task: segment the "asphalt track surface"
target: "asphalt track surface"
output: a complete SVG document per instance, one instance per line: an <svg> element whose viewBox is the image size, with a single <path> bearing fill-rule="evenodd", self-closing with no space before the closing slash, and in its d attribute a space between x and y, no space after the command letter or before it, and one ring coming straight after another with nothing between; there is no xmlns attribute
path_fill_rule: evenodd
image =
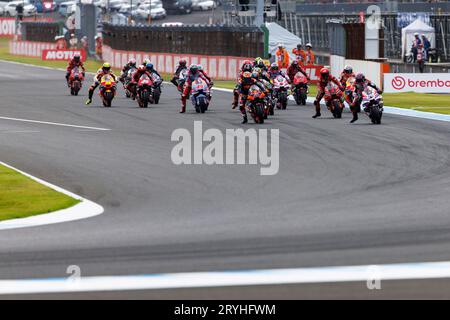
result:
<svg viewBox="0 0 450 320"><path fill-rule="evenodd" d="M298 107L290 103L287 111L279 111L262 126L240 124L241 117L238 111L230 109L231 93L215 91L210 112L203 115L196 114L189 105L187 114L178 114L179 102L175 88L165 84L161 104L140 110L135 103L124 98L122 90L110 109L102 108L97 95L91 107L84 106L88 82L79 97L71 97L64 85L64 72L21 66L0 62L0 117L20 118L106 128L112 131L98 131L0 119L0 160L105 206L105 213L94 218L54 225L0 232L0 279L65 277L68 265L80 265L83 276L145 274L177 272L357 265L450 260L450 142L450 127L448 123L397 116L385 115L381 126L371 125L365 115L354 125L349 124L349 114L337 121L324 109L322 119L312 120L312 106ZM169 157L174 144L170 138L174 129L183 128L193 131L193 120L203 120L203 128L276 128L280 130L280 172L274 176L260 176L258 165L210 166L175 166ZM299 289L291 285L267 289L267 297L294 298ZM229 288L212 296L226 298L233 291ZM336 290L336 297L345 296L342 290ZM397 297L410 291L404 288ZM191 291L194 299L199 289ZM450 297L450 290L443 296Z"/></svg>

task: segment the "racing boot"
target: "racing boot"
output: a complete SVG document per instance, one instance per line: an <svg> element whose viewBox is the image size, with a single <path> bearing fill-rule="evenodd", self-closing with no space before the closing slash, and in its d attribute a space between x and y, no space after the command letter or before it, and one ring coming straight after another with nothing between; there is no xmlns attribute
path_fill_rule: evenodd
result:
<svg viewBox="0 0 450 320"><path fill-rule="evenodd" d="M243 115L243 117L242 124L246 124L248 122L248 118L247 115Z"/></svg>
<svg viewBox="0 0 450 320"><path fill-rule="evenodd" d="M182 95L181 100L181 108L179 112L180 113L185 113L186 111L186 96L184 95Z"/></svg>
<svg viewBox="0 0 450 320"><path fill-rule="evenodd" d="M91 87L89 90L88 96L88 100L84 103L87 105L90 105L92 103L92 99L94 91L95 90Z"/></svg>
<svg viewBox="0 0 450 320"><path fill-rule="evenodd" d="M358 119L358 113L357 112L353 112L353 117L351 121L349 122L352 123L353 123L357 121Z"/></svg>
<svg viewBox="0 0 450 320"><path fill-rule="evenodd" d="M320 107L320 103L317 101L315 101L314 104L315 104L316 114L313 116L311 117L315 119L316 118L320 117L321 115Z"/></svg>

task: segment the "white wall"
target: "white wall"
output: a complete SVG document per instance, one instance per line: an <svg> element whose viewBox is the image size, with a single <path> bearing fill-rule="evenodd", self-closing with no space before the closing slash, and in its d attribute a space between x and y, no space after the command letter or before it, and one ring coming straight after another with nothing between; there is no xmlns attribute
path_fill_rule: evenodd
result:
<svg viewBox="0 0 450 320"><path fill-rule="evenodd" d="M341 75L340 74L345 66L345 58L341 56L333 55L331 55L330 58L330 62L331 74L337 77Z"/></svg>
<svg viewBox="0 0 450 320"><path fill-rule="evenodd" d="M346 58L340 56L330 55L331 72L334 76L338 77L342 71L345 65L352 65L355 74L360 72L364 74L366 78L374 82L379 86L383 85L382 84L382 80L381 67L382 67L381 63L374 62L370 61L345 59Z"/></svg>
<svg viewBox="0 0 450 320"><path fill-rule="evenodd" d="M381 63L374 62L370 61L360 60L351 60L349 59L344 62L352 66L355 73L359 73L359 72L363 73L366 77L368 79L374 82L377 86L381 87L382 86Z"/></svg>

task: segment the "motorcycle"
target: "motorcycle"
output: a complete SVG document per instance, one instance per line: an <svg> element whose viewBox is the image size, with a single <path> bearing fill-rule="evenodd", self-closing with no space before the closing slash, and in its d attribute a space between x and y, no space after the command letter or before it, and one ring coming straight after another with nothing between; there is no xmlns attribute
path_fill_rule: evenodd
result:
<svg viewBox="0 0 450 320"><path fill-rule="evenodd" d="M206 81L201 78L197 78L192 84L191 95L191 101L197 113L205 113L207 110L209 106L210 100L210 88Z"/></svg>
<svg viewBox="0 0 450 320"><path fill-rule="evenodd" d="M128 98L132 97L132 93L128 88L128 87L131 82L133 78L134 73L137 71L137 68L133 67L129 69L126 76L124 80L124 88L126 97Z"/></svg>
<svg viewBox="0 0 450 320"><path fill-rule="evenodd" d="M340 98L342 93L338 86L335 85L335 84L329 83L325 89L325 100L331 102L330 105L329 109L333 115L334 118L342 118L342 114L344 106L341 102L341 98Z"/></svg>
<svg viewBox="0 0 450 320"><path fill-rule="evenodd" d="M346 82L345 85L345 89L344 93L345 101L350 105L354 95L355 87L356 80L355 77L349 77Z"/></svg>
<svg viewBox="0 0 450 320"><path fill-rule="evenodd" d="M381 122L383 111L383 100L382 95L378 94L378 93L374 88L367 86L362 93L362 98L361 107L371 120L372 124L381 124Z"/></svg>
<svg viewBox="0 0 450 320"><path fill-rule="evenodd" d="M277 75L273 81L274 85L273 86L273 94L276 100L276 103L277 109L281 109L285 110L287 106L288 96L288 91L290 87L290 86L286 78L280 75Z"/></svg>
<svg viewBox="0 0 450 320"><path fill-rule="evenodd" d="M299 73L298 71L294 77L293 85L294 83L293 90L293 95L297 105L306 105L307 100L308 86L308 81L306 77L300 72Z"/></svg>
<svg viewBox="0 0 450 320"><path fill-rule="evenodd" d="M155 104L158 104L160 99L161 93L162 79L157 74L153 73L152 76L153 87L152 91L152 95L153 99L152 99Z"/></svg>
<svg viewBox="0 0 450 320"><path fill-rule="evenodd" d="M101 78L100 85L99 96L101 97L102 101L104 107L111 107L112 103L113 98L114 99L116 92L116 83L112 76L110 75L105 75Z"/></svg>
<svg viewBox="0 0 450 320"><path fill-rule="evenodd" d="M269 81L262 79L260 81L264 86L270 94L265 96L265 100L264 107L265 112L264 119L268 119L268 115L274 115L274 108L276 104L276 101L273 95L273 86Z"/></svg>
<svg viewBox="0 0 450 320"><path fill-rule="evenodd" d="M74 67L71 71L69 78L70 91L71 95L77 96L82 86L82 82L84 81L84 77L82 72L80 72L78 67Z"/></svg>
<svg viewBox="0 0 450 320"><path fill-rule="evenodd" d="M247 97L246 107L248 111L252 117L255 123L262 124L264 123L265 115L265 106L264 108L265 100L265 93L256 85L252 85L249 89Z"/></svg>
<svg viewBox="0 0 450 320"><path fill-rule="evenodd" d="M140 78L137 84L137 100L139 107L143 108L147 108L149 102L152 103L154 102L153 97L153 86L154 84L151 77L147 74L143 74Z"/></svg>

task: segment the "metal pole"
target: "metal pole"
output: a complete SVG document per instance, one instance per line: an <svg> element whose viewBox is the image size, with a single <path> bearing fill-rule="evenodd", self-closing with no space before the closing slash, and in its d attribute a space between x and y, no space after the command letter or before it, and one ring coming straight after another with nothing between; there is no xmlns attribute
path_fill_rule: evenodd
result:
<svg viewBox="0 0 450 320"><path fill-rule="evenodd" d="M264 0L257 0L256 3L256 11L255 24L258 28L259 27L264 24Z"/></svg>

